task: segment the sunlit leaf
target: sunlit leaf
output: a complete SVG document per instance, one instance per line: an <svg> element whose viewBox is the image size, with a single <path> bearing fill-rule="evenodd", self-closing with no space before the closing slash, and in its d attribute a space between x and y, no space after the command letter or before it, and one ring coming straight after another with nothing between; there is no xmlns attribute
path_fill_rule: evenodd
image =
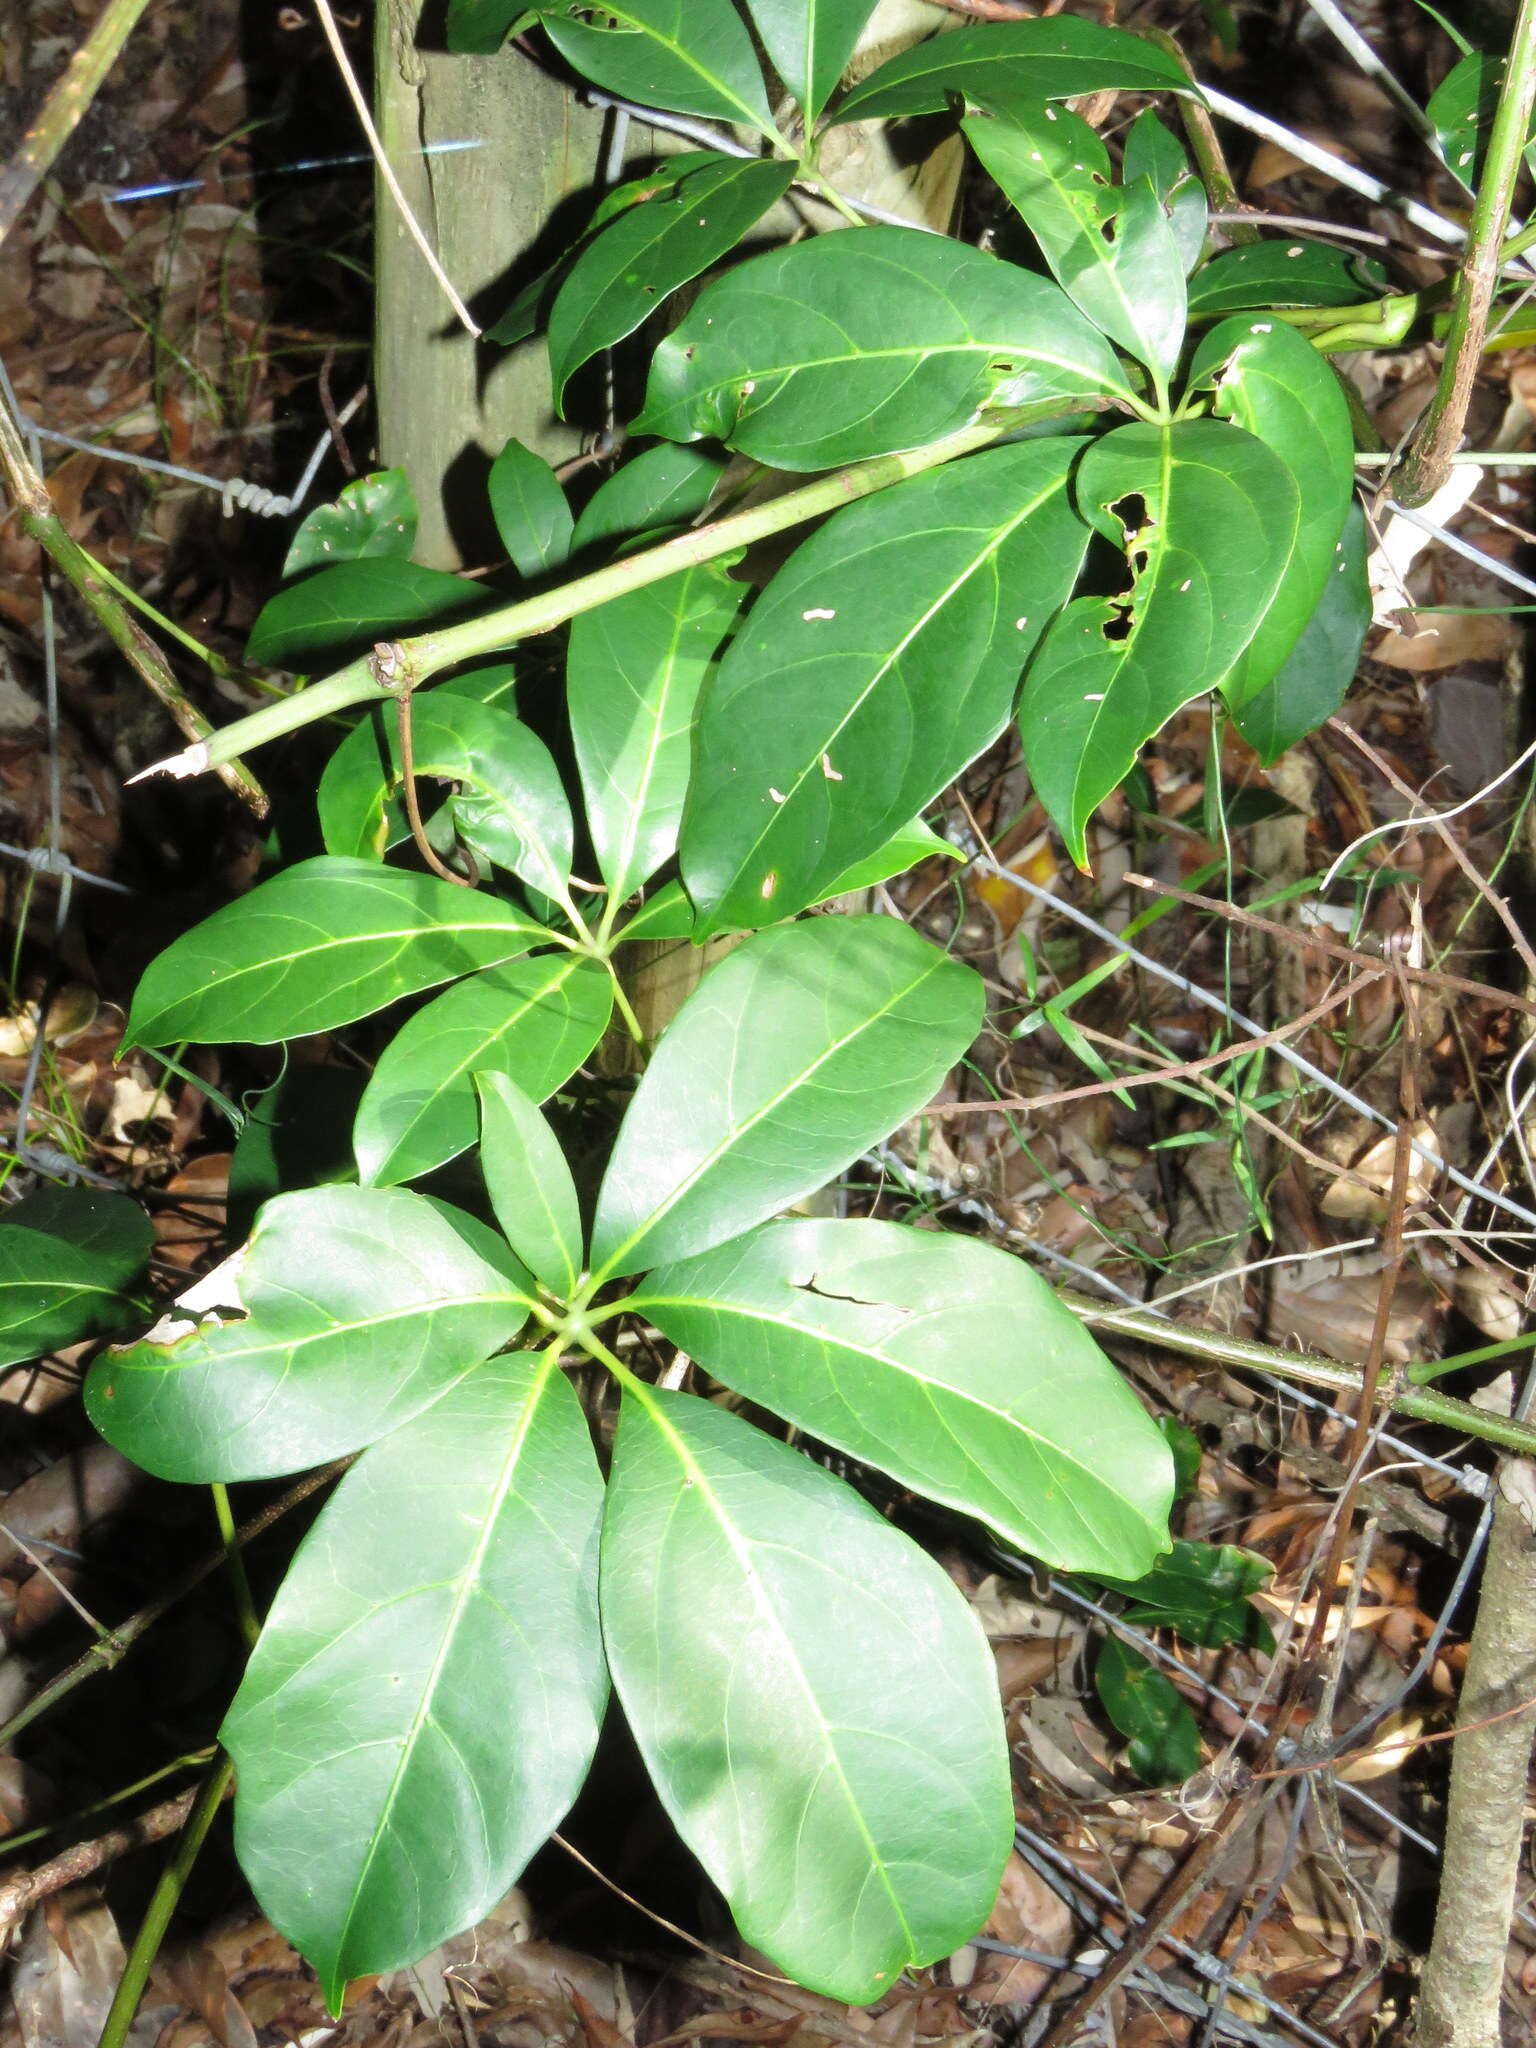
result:
<svg viewBox="0 0 1536 2048"><path fill-rule="evenodd" d="M745 1398L918 1492L989 1522L1003 1536L1051 1565L1112 1571L1126 1578L1146 1569L1166 1544L1173 1475L1167 1446L1148 1415L1079 1320L1026 1264L979 1241L875 1221L774 1222L692 1260L659 1268L643 1282L635 1305L688 1355Z"/></svg>
<svg viewBox="0 0 1536 2048"><path fill-rule="evenodd" d="M900 1972L953 1952L990 1912L1013 1835L1012 1805L993 1663L965 1601L941 1568L841 1482L738 1417L689 1395L643 1389L624 1395L602 1535L601 1617L614 1682L647 1768L679 1833L725 1896L743 1936L809 1989L864 2004L890 1990Z"/></svg>
<svg viewBox="0 0 1536 2048"><path fill-rule="evenodd" d="M1196 271L1188 283L1190 318L1209 319L1223 313L1274 308L1349 306L1367 301L1387 290L1386 270L1371 258L1300 238L1267 241L1218 253Z"/></svg>
<svg viewBox="0 0 1536 2048"><path fill-rule="evenodd" d="M393 468L361 477L346 485L334 503L317 507L307 515L292 540L282 571L285 578L324 564L377 556L407 558L414 544L417 527L417 504L405 469Z"/></svg>
<svg viewBox="0 0 1536 2048"><path fill-rule="evenodd" d="M577 520L573 543L574 550L691 520L705 508L724 470L724 458L707 450L662 443L632 458L600 485Z"/></svg>
<svg viewBox="0 0 1536 2048"><path fill-rule="evenodd" d="M1115 186L1107 147L1085 119L1065 108L1044 103L1011 112L1007 118L971 118L962 129L983 165L1033 233L1051 271L1066 293L1100 330L1154 370L1165 383L1178 360L1184 334L1185 304L1184 268L1169 216L1149 179Z"/></svg>
<svg viewBox="0 0 1536 2048"><path fill-rule="evenodd" d="M851 59L861 33L876 4L876 0L744 0L772 64L803 112L807 130L811 130Z"/></svg>
<svg viewBox="0 0 1536 2048"><path fill-rule="evenodd" d="M901 228L869 227L855 234L827 235L751 259L712 282L654 356L643 416L633 430L684 441L713 436L763 462L792 471L813 470L925 444L971 424L985 411L1080 394L1088 404L1105 392L1130 397L1129 384L1108 345L1053 284L958 242Z"/></svg>
<svg viewBox="0 0 1536 2048"><path fill-rule="evenodd" d="M468 1217L406 1191L334 1187L280 1196L264 1207L248 1245L185 1293L143 1340L98 1359L87 1381L86 1406L94 1425L127 1456L159 1477L188 1481L262 1478L301 1469L371 1444L417 1413L516 1335L526 1321L533 1283L494 1235Z"/></svg>
<svg viewBox="0 0 1536 2048"><path fill-rule="evenodd" d="M827 896L848 868L869 857L994 739L1010 715L1020 673L1072 588L1091 533L1072 505L1068 478L1083 441L1050 437L991 450L916 477L840 511L798 548L754 606L703 702L681 846L683 878L699 912L700 935L766 923Z"/></svg>
<svg viewBox="0 0 1536 2048"><path fill-rule="evenodd" d="M482 1119L481 1164L496 1221L512 1248L533 1275L560 1299L571 1299L582 1265L583 1236L577 1191L561 1148L534 1100L503 1072L487 1071L473 1076L480 1100Z"/></svg>
<svg viewBox="0 0 1536 2048"><path fill-rule="evenodd" d="M592 240L568 273L549 313L548 336L554 400L558 410L569 378L590 357L629 335L678 288L730 251L787 189L796 171L792 162L719 156L621 215Z"/></svg>
<svg viewBox="0 0 1536 2048"><path fill-rule="evenodd" d="M0 1366L35 1358L96 1336L118 1332L143 1317L130 1292L144 1270L152 1240L151 1225L141 1209L129 1199L76 1189L46 1188L0 1214Z"/></svg>
<svg viewBox="0 0 1536 2048"><path fill-rule="evenodd" d="M398 1032L380 1058L359 1105L353 1135L359 1173L365 1184L385 1185L419 1178L457 1156L476 1141L478 1114L472 1075L487 1071L505 1072L537 1102L546 1098L586 1059L606 1028L612 1008L612 981L597 965L568 951L559 951L508 963L465 978L424 1006Z"/></svg>
<svg viewBox="0 0 1536 2048"><path fill-rule="evenodd" d="M403 996L517 956L547 937L543 928L508 903L423 875L385 869L365 860L323 857L290 868L214 914L158 955L139 982L125 1033L124 1046L233 1042L270 1043L347 1024Z"/></svg>
<svg viewBox="0 0 1536 2048"><path fill-rule="evenodd" d="M1207 196L1181 144L1150 107L1135 118L1126 137L1122 160L1122 180L1128 186L1145 177L1154 188L1168 216L1184 271L1194 270L1203 253L1208 223Z"/></svg>
<svg viewBox="0 0 1536 2048"><path fill-rule="evenodd" d="M603 1488L576 1396L553 1364L518 1355L490 1360L364 1456L345 1477L290 1567L220 1735L237 1766L236 1849L263 1910L316 1968L334 2013L348 1979L406 1966L487 1914L571 1805L590 1764L608 1688L596 1617L596 1544Z"/></svg>
<svg viewBox="0 0 1536 2048"><path fill-rule="evenodd" d="M604 89L645 105L745 125L776 140L757 60L743 22L729 0L605 0L597 11L581 0L558 0L534 8L555 47L577 71ZM596 12L610 25L598 26L583 18Z"/></svg>
<svg viewBox="0 0 1536 2048"><path fill-rule="evenodd" d="M735 629L750 589L712 561L624 595L579 616L572 624L567 665L567 691L573 743L586 801L588 824L601 873L617 901L624 900L674 854L689 780L694 716L699 693Z"/></svg>
<svg viewBox="0 0 1536 2048"><path fill-rule="evenodd" d="M1140 37L1067 14L973 27L930 39L895 55L856 87L833 109L832 120L887 118L943 111L954 96L1001 111L1113 89L1137 91L1191 90L1190 80L1177 59Z"/></svg>
<svg viewBox="0 0 1536 2048"><path fill-rule="evenodd" d="M1086 827L1093 812L1127 774L1140 748L1181 706L1220 682L1233 667L1268 608L1288 560L1298 491L1284 462L1255 437L1222 421L1188 420L1169 427L1136 424L1114 430L1089 448L1075 482L1080 508L1109 537L1122 541L1131 557L1133 585L1122 597L1078 597L1053 623L1026 679L1020 715L1026 758L1037 793L1057 823L1075 861L1086 866Z"/></svg>
<svg viewBox="0 0 1536 2048"><path fill-rule="evenodd" d="M851 915L788 925L755 935L712 967L661 1040L624 1118L599 1195L591 1248L593 1265L614 1276L706 1249L749 1228L822 1184L927 1100L980 1028L980 981L896 919Z"/></svg>

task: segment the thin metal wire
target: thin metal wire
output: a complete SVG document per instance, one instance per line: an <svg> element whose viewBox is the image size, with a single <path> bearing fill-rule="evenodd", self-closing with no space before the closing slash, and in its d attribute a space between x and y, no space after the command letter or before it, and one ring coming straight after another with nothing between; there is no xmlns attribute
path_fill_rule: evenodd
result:
<svg viewBox="0 0 1536 2048"><path fill-rule="evenodd" d="M44 847L25 849L0 841L0 856L13 858L39 873L66 876L87 885L98 887L127 896L132 896L137 893L127 885L82 869L54 850Z"/></svg>
<svg viewBox="0 0 1536 2048"><path fill-rule="evenodd" d="M1417 135L1439 155L1432 123L1411 93L1402 84L1353 23L1332 0L1306 0L1310 10L1354 60L1363 73L1379 85Z"/></svg>
<svg viewBox="0 0 1536 2048"><path fill-rule="evenodd" d="M1260 1026L1185 976L1143 952L1066 899L976 852L970 863L1009 882L1092 933L1116 951L1138 962L1148 974L1182 990L1189 998L1255 1037L1263 1035ZM1273 1044L1274 1053L1358 1114L1394 1135L1398 1127L1394 1120L1314 1065L1284 1040ZM1536 1213L1495 1188L1471 1180L1430 1145L1414 1137L1409 1140L1413 1152L1467 1192L1535 1227Z"/></svg>

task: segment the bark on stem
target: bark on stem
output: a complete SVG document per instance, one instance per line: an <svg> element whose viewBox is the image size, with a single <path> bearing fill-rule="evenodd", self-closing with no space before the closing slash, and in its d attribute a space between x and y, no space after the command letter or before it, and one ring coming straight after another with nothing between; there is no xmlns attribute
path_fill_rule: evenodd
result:
<svg viewBox="0 0 1536 2048"><path fill-rule="evenodd" d="M1477 1615L1458 1707L1458 1736L1454 1742L1440 1890L1432 1945L1424 1969L1412 2048L1501 2048L1500 2006L1518 1874L1536 1706L1508 1719L1478 1726L1536 1691L1536 1534L1503 1492L1496 1502Z"/></svg>
<svg viewBox="0 0 1536 2048"><path fill-rule="evenodd" d="M1392 487L1400 503L1412 507L1425 504L1446 481L1451 457L1461 446L1470 398L1481 361L1493 295L1508 252L1505 239L1536 98L1536 0L1521 0L1470 224L1466 252L1456 279L1439 381L1427 416Z"/></svg>
<svg viewBox="0 0 1536 2048"><path fill-rule="evenodd" d="M110 0L84 43L77 48L0 177L0 242L4 241L43 178L48 173L93 100L131 32L145 10L149 0Z"/></svg>

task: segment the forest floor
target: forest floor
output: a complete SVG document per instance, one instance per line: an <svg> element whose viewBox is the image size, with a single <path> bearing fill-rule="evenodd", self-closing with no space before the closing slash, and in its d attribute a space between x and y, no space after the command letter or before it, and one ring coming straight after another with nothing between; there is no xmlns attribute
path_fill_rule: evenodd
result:
<svg viewBox="0 0 1536 2048"><path fill-rule="evenodd" d="M1529 572L1528 472L1487 472L1453 525L1474 560L1421 533L1402 605L1375 630L1343 714L1269 773L1197 704L1151 746L1143 785L1099 816L1091 880L1070 868L1006 743L948 794L943 827L965 860L929 863L889 886L892 907L982 971L993 994L989 1033L933 1109L855 1171L848 1193L865 1211L974 1229L1108 1310L1145 1305L1179 1326L1390 1369L1514 1340L1525 1326L1533 1195L1518 996L1534 989L1511 929L1531 886L1526 631L1507 573ZM1379 1439L1340 1603L1317 1612L1316 1557L1349 1478L1349 1402L1106 1335L1186 1455L1178 1535L1225 1546L1222 1581L1169 1582L1167 1612L1131 1616L1087 1582L1055 1580L943 1523L916 1524L966 1592L993 1643L1014 1763L1020 1843L983 1936L863 2011L742 1971L732 1934L615 1744L567 1830L608 1883L550 1847L491 1919L409 1971L358 1985L335 2023L302 1961L261 1917L216 1829L131 2035L136 2044L663 2048L697 2039L854 2044L1039 2040L1202 1839L1262 1734L1281 1641L1313 1630L1329 1683L1293 1720L1291 1736L1344 1757L1251 1786L1246 1821L1101 2019L1122 2048L1211 2041L1380 2043L1401 2039L1435 1901L1451 1726L1489 1514L1488 1460L1428 1424L1401 1423ZM75 539L215 659L173 646L177 675L215 721L249 704L233 670L294 521L260 513L324 447L313 503L370 463L368 412L333 426L367 378L370 179L317 27L305 11L207 4L151 10L42 193L9 234L0 271L0 354L21 410L43 439L49 493ZM155 950L255 875L262 836L223 789L127 778L178 742L165 716L66 593L47 617L36 545L0 517L0 1183L19 1193L15 1116L44 985L46 1052L26 1134L153 1203L156 1284L169 1297L223 1254L231 1137L206 1089L240 1092L272 1077L244 1055L196 1053L185 1077L118 1047L134 979ZM219 1546L203 1497L147 1480L92 1438L78 1402L79 1355L0 1375L0 1722ZM0 1914L8 1880L148 1812L152 1835L205 1758L243 1654L230 1600L214 1571L107 1674L75 1688L0 1754ZM1466 200L1314 20L1237 9L1241 53L1162 8L1223 84L1387 182L1456 214ZM0 2048L77 2048L94 2041L163 1850L127 1839L16 1924ZM1128 1644L1172 1680L1161 1737L1198 1743L1172 1791L1138 1778L1092 1680L1105 1638ZM85 0L8 0L0 41L0 162L94 12ZM1382 236L1393 222L1269 142L1236 154L1242 199L1265 214ZM1536 447L1536 355L1517 348L1488 355L1468 428L1478 448ZM1389 447L1418 416L1437 369L1430 350L1349 356L1364 408ZM1422 102L1447 46L1409 0L1383 0L1361 24ZM1476 1207L1415 1169L1397 1190L1384 1120L1404 1120L1466 1174L1507 1190L1516 1215ZM1506 1986L1511 2041L1536 2026L1536 1878L1527 1866ZM1464 1369L1452 1388L1506 1413L1523 1396L1522 1354ZM1253 1019L1309 1065L1258 1053L1187 1071L1234 1041L1227 1014ZM257 1589L275 1582L303 1509L252 1549ZM18 857L48 844L54 808L71 894ZM1397 253L1408 286L1440 274L1440 258ZM1227 919L1180 901L1180 889L1238 905ZM692 1933L687 1947L614 1887ZM50 638L60 713L46 714Z"/></svg>

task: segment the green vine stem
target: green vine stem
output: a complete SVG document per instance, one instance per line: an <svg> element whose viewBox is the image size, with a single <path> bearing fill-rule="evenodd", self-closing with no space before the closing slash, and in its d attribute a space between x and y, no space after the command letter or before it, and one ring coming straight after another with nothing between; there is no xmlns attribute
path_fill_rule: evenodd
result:
<svg viewBox="0 0 1536 2048"><path fill-rule="evenodd" d="M46 176L86 112L148 4L148 0L110 0L85 40L74 52L21 143L0 174L0 243L5 239L42 179Z"/></svg>
<svg viewBox="0 0 1536 2048"><path fill-rule="evenodd" d="M1132 1338L1156 1348L1230 1368L1262 1371L1352 1398L1360 1396L1364 1379L1360 1369L1334 1361L1184 1324L1137 1309L1111 1307L1064 1291L1059 1298L1089 1327L1106 1334ZM1536 1455L1536 1428L1489 1412L1456 1398L1420 1387L1406 1386L1392 1392L1389 1405L1403 1414L1531 1456Z"/></svg>
<svg viewBox="0 0 1536 2048"><path fill-rule="evenodd" d="M1019 409L912 451L883 456L835 472L766 503L690 531L544 593L503 606L461 623L397 642L235 722L177 755L146 767L135 780L163 773L185 778L223 767L252 749L349 707L399 694L401 675L411 689L456 664L503 652L518 641L547 632L611 600L805 522L987 446L1019 426L1108 403L1076 396ZM394 686L379 678L385 654Z"/></svg>
<svg viewBox="0 0 1536 2048"><path fill-rule="evenodd" d="M160 650L98 571L96 561L68 534L30 457L7 407L0 403L0 469L24 530L37 542L87 606L117 648L166 709L184 734L199 740L212 729L186 695ZM227 764L220 769L221 780L261 819L271 807L263 789L244 769Z"/></svg>
<svg viewBox="0 0 1536 2048"><path fill-rule="evenodd" d="M210 1825L233 1782L234 1767L230 1758L221 1755L201 1786L170 1863L161 1874L129 1954L99 2040L99 2048L123 2048L151 1970Z"/></svg>
<svg viewBox="0 0 1536 2048"><path fill-rule="evenodd" d="M1472 390L1481 360L1494 291L1507 255L1506 236L1536 99L1536 0L1521 0L1470 224L1465 256L1457 274L1440 376L1427 415L1392 486L1399 501L1410 507L1422 505L1445 483L1450 457L1461 445Z"/></svg>

